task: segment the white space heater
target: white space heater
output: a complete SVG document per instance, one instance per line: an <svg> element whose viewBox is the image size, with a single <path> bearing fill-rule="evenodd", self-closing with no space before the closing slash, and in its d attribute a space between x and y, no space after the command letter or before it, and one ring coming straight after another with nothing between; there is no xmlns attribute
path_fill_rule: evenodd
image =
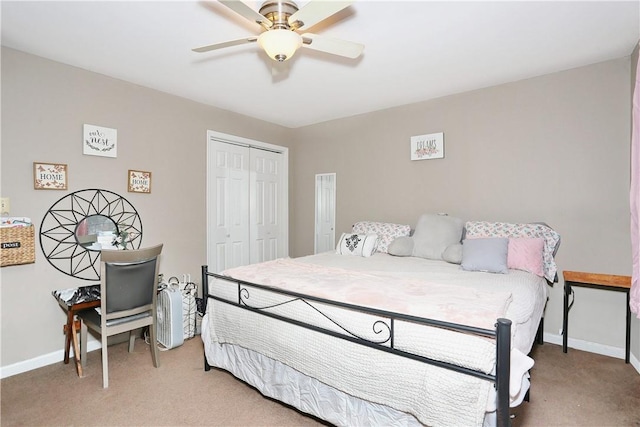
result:
<svg viewBox="0 0 640 427"><path fill-rule="evenodd" d="M182 295L179 289L170 286L161 290L157 297L157 335L158 342L168 349L174 348L182 345L184 341Z"/></svg>

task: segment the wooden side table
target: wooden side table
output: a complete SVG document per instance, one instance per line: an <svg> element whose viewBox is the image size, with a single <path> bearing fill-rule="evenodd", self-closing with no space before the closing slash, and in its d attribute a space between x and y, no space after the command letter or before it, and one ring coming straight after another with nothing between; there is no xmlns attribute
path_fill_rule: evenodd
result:
<svg viewBox="0 0 640 427"><path fill-rule="evenodd" d="M65 344L64 363L68 365L70 356L70 346L73 341L74 354L76 369L78 376L83 377L80 355L80 351L77 334L79 330L79 321L75 319L76 313L83 310L93 308L100 307L100 285L92 285L83 287L53 291L52 294L55 297L59 304L67 314L67 321L63 328L65 335Z"/></svg>
<svg viewBox="0 0 640 427"><path fill-rule="evenodd" d="M629 363L630 355L630 341L631 337L630 330L631 317L630 306L630 298L631 276L624 276L592 273L569 271L563 271L564 283L563 337L563 352L567 354L568 328L568 315L574 301L569 304L569 297L572 292L572 286L609 290L613 291L626 292L626 334L625 363Z"/></svg>

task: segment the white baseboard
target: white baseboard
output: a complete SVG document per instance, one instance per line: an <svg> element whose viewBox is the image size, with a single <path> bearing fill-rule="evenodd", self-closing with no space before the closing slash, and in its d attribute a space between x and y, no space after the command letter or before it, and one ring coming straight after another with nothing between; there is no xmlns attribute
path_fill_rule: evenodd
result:
<svg viewBox="0 0 640 427"><path fill-rule="evenodd" d="M567 347L575 349L607 356L622 359L624 360L625 356L625 349L576 339L568 338ZM561 335L552 334L544 332L543 337L544 341L553 344L562 345L563 340ZM640 361L632 354L630 354L630 364L635 368L638 373L640 373Z"/></svg>
<svg viewBox="0 0 640 427"><path fill-rule="evenodd" d="M6 366L0 368L0 378L4 378L63 361L64 350L59 350L54 352L31 359ZM625 358L625 349L576 339L568 338L568 347L576 349L621 359ZM562 345L562 336L545 332L543 336L545 342L558 345ZM87 351L93 351L101 348L101 341L94 340L90 340L87 344ZM640 362L632 353L630 356L630 363L640 374Z"/></svg>
<svg viewBox="0 0 640 427"><path fill-rule="evenodd" d="M15 364L0 367L0 378L5 378L52 364L58 363L62 363L64 356L64 350L59 350L51 353L40 356L24 361L15 363ZM87 351L90 352L101 348L101 342L96 340L88 340L87 345ZM74 363L73 355L70 355L70 364ZM70 353L73 353L72 348Z"/></svg>

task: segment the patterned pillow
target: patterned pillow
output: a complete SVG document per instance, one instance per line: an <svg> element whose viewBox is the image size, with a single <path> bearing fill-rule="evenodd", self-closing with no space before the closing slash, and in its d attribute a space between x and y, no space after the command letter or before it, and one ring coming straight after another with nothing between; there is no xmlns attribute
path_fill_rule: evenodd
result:
<svg viewBox="0 0 640 427"><path fill-rule="evenodd" d="M342 255L351 255L369 257L375 253L378 240L378 236L374 234L354 234L342 233L341 237L336 248L336 253Z"/></svg>
<svg viewBox="0 0 640 427"><path fill-rule="evenodd" d="M362 221L363 222L358 222L353 225L352 233L363 234L377 234L379 238L377 250L379 252L388 253L388 245L398 237L409 236L412 228L408 225L405 225L389 223Z"/></svg>
<svg viewBox="0 0 640 427"><path fill-rule="evenodd" d="M551 282L555 281L557 270L554 258L555 252L560 242L560 235L554 230L545 224L533 223L520 224L512 223L477 221L468 221L465 226L467 238L480 237L533 238L544 238L543 265L544 277Z"/></svg>

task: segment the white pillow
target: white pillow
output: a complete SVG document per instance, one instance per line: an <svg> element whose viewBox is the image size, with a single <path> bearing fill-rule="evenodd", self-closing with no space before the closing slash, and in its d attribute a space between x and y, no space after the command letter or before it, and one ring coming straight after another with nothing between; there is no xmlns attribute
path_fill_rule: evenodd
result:
<svg viewBox="0 0 640 427"><path fill-rule="evenodd" d="M340 238L336 248L337 254L346 255L352 255L365 257L369 257L375 253L378 243L378 234L371 234L343 233Z"/></svg>

